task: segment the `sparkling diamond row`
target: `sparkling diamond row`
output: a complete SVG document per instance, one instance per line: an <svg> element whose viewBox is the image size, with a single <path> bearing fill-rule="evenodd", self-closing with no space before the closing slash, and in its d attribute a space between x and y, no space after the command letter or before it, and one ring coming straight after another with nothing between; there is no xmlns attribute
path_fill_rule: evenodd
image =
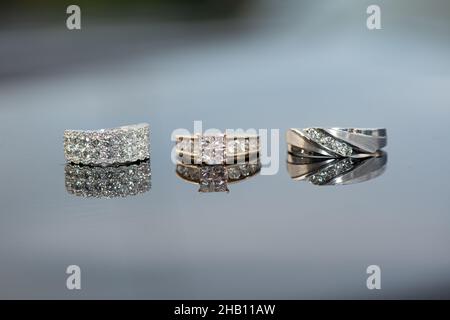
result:
<svg viewBox="0 0 450 320"><path fill-rule="evenodd" d="M205 135L198 138L190 137L179 138L176 143L176 150L179 155L186 154L184 153L200 156L203 163L212 165L224 163L226 158L231 156L257 152L259 151L259 139L257 136L253 137L236 137L223 135L209 136Z"/></svg>
<svg viewBox="0 0 450 320"><path fill-rule="evenodd" d="M128 165L100 167L101 166L87 166L71 164L67 164L65 168L65 185L68 192L77 196L88 197L104 197L108 198L119 197L124 197L146 192L151 188L151 174L149 160Z"/></svg>
<svg viewBox="0 0 450 320"><path fill-rule="evenodd" d="M326 183L339 175L348 171L352 169L354 164L354 160L350 158L346 158L328 166L314 174L309 177L309 181L314 184L321 185Z"/></svg>
<svg viewBox="0 0 450 320"><path fill-rule="evenodd" d="M259 161L258 163L242 164L235 166L231 166L228 168L228 172L229 180L239 180L253 175L257 173L261 168L261 164Z"/></svg>
<svg viewBox="0 0 450 320"><path fill-rule="evenodd" d="M75 130L66 130L64 133L64 147L65 157L68 162L72 162L78 164L101 165L108 165L118 163L134 162L140 160L144 160L149 158L149 124L138 124L109 129L105 129L89 131Z"/></svg>
<svg viewBox="0 0 450 320"><path fill-rule="evenodd" d="M261 162L244 164L225 166L228 176L228 181L233 181L240 180L253 175L257 173L261 168ZM176 168L177 173L182 177L188 180L196 182L200 181L200 170L201 166L186 166L179 163Z"/></svg>
<svg viewBox="0 0 450 320"><path fill-rule="evenodd" d="M313 141L330 150L342 156L348 157L352 155L353 151L352 147L348 144L337 139L322 130L314 128L308 128L304 130L307 137Z"/></svg>

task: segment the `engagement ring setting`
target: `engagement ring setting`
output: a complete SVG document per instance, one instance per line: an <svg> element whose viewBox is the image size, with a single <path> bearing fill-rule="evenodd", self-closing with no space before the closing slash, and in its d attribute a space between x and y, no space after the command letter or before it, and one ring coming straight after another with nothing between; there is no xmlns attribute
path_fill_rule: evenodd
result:
<svg viewBox="0 0 450 320"><path fill-rule="evenodd" d="M259 136L255 135L233 135L219 134L217 135L202 135L180 136L176 136L176 152L178 157L182 163L193 164L216 165L239 163L255 159L259 156Z"/></svg>

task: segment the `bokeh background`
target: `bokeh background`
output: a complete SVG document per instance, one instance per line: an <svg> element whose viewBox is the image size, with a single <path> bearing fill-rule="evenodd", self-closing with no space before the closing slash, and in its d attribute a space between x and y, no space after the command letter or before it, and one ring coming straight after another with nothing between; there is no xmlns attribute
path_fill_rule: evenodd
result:
<svg viewBox="0 0 450 320"><path fill-rule="evenodd" d="M412 298L450 298L450 240L448 147L450 106L450 1L383 1L338 0L332 1L217 0L153 1L3 1L0 18L0 298L84 299L187 299ZM68 128L95 129L145 121L151 123L152 189L145 194L119 199L84 199L65 192L62 132ZM196 187L177 178L170 158L172 130L179 128L193 129L193 120L202 120L205 128L280 128L280 167L277 175L256 177L230 187L230 194L199 194ZM285 129L309 126L388 127L389 160L386 172L378 178L359 184L337 187L322 187L291 180L286 171ZM65 289L66 269L69 264L78 264L82 271L82 289L76 292ZM82 30L66 30L66 6L79 3L82 13ZM382 290L366 289L366 266L377 263L382 269ZM382 30L369 31L366 27L366 9L371 3L381 6Z"/></svg>

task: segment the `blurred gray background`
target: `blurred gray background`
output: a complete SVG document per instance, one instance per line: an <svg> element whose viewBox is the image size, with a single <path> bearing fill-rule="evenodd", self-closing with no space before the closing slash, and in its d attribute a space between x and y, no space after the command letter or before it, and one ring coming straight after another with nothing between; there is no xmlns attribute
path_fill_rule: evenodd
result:
<svg viewBox="0 0 450 320"><path fill-rule="evenodd" d="M450 109L450 1L417 1L343 1L205 1L140 1L123 3L81 2L82 28L79 32L66 30L65 2L47 1L36 3L31 1L5 2L0 21L0 298L86 299L173 299L426 298L450 298L450 238L448 148ZM151 123L152 189L145 194L119 199L86 199L66 193L64 182L63 129L95 129L145 121ZM280 169L277 175L256 177L230 187L231 193L199 194L196 187L177 178L170 157L172 131L177 128L193 129L193 120L202 120L205 128L280 128ZM321 187L291 180L287 173L284 133L287 128L311 126L388 127L388 168L381 177L351 186ZM82 267L82 290L67 291L65 270L72 263ZM366 7L373 3L381 6L382 30L369 31L366 27ZM377 263L382 269L382 290L366 289L366 266Z"/></svg>

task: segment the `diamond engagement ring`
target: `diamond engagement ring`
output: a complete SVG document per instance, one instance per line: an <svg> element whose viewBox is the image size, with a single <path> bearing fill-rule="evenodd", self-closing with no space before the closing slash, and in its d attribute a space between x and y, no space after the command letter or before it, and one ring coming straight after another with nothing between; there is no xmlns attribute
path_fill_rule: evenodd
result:
<svg viewBox="0 0 450 320"><path fill-rule="evenodd" d="M256 159L259 155L259 136L255 135L240 136L234 135L218 134L220 135L203 135L181 136L176 136L176 153L181 162L186 164L199 164L212 165L227 164L242 163L252 159Z"/></svg>
<svg viewBox="0 0 450 320"><path fill-rule="evenodd" d="M288 152L299 156L317 158L340 158L344 157L355 158L362 158L376 155L387 143L387 138L386 129L382 128L372 129L350 128L308 128L304 129L290 129L285 136L288 144Z"/></svg>
<svg viewBox="0 0 450 320"><path fill-rule="evenodd" d="M66 161L77 164L94 165L106 165L130 163L149 158L149 126L146 122L141 124L130 125L107 129L93 130L65 130L64 135L64 150Z"/></svg>

